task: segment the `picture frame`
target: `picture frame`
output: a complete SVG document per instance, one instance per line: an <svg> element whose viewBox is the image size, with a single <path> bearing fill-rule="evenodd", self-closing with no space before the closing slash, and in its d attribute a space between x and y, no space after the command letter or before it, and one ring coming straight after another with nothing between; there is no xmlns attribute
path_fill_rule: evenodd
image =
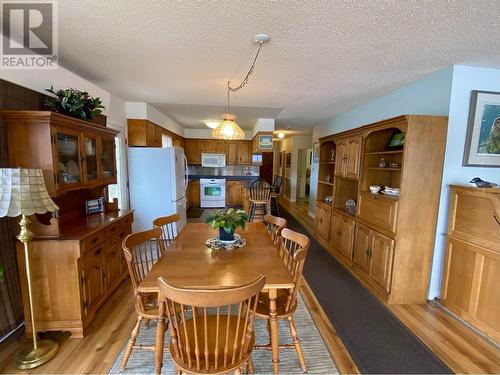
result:
<svg viewBox="0 0 500 375"><path fill-rule="evenodd" d="M467 133L465 143L463 162L463 166L470 167L500 167L500 92L472 90L471 95Z"/></svg>
<svg viewBox="0 0 500 375"><path fill-rule="evenodd" d="M286 153L286 168L290 168L291 166L291 153Z"/></svg>
<svg viewBox="0 0 500 375"><path fill-rule="evenodd" d="M282 153L279 153L279 168L281 168L283 164L283 157Z"/></svg>
<svg viewBox="0 0 500 375"><path fill-rule="evenodd" d="M258 145L259 149L264 150L272 150L273 148L273 136L272 134L270 135L259 135L258 141Z"/></svg>

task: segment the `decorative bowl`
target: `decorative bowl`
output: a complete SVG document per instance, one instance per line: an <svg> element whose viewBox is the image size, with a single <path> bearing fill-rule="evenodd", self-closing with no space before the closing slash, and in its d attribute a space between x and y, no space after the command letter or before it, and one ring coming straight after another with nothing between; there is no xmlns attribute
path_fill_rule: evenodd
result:
<svg viewBox="0 0 500 375"><path fill-rule="evenodd" d="M372 194L373 193L378 193L381 189L382 188L378 185L370 185L369 188Z"/></svg>

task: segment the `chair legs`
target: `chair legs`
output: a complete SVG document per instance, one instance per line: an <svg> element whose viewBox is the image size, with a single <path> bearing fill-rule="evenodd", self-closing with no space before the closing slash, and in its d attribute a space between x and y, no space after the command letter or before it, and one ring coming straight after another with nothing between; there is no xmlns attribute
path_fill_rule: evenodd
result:
<svg viewBox="0 0 500 375"><path fill-rule="evenodd" d="M289 324L290 328L290 332L293 339L293 342L301 368L302 368L303 372L307 372L307 370L304 357L299 338L297 332L293 316L289 316L288 319Z"/></svg>
<svg viewBox="0 0 500 375"><path fill-rule="evenodd" d="M271 210L270 210L271 215L274 215L272 211L272 208L274 208L275 212L275 216L281 217L278 202L278 197L272 197L271 200L271 206L272 206Z"/></svg>
<svg viewBox="0 0 500 375"><path fill-rule="evenodd" d="M259 210L263 218L266 214L271 213L270 204L257 204L252 202L248 219L248 222L253 222L255 215L257 210Z"/></svg>
<svg viewBox="0 0 500 375"><path fill-rule="evenodd" d="M121 370L125 369L126 366L131 353L134 346L135 346L136 340L137 337L140 331L140 327L144 316L138 315L137 321L132 331L125 353L122 363L120 367Z"/></svg>

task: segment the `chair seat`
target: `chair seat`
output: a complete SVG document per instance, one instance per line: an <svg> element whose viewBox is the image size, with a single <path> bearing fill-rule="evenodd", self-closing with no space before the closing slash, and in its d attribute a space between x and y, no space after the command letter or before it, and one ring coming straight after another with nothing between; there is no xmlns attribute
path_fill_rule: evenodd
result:
<svg viewBox="0 0 500 375"><path fill-rule="evenodd" d="M243 352L240 360L239 355L242 344L240 340L236 343L236 347L233 346L238 321L237 316L231 315L229 320L228 349L226 366L224 363L224 348L226 341L226 330L228 319L227 315L219 317L219 323L218 342L219 352L217 356L217 370L215 367L215 353L217 317L216 315L207 316L207 327L208 347L210 351L208 358L208 369L207 371L204 352L205 344L205 325L203 316L197 316L196 323L196 332L200 350L200 369L197 369L194 348L191 348L190 359L191 357L191 366L189 366L187 353L185 349L186 345L185 333L184 329L186 328L189 343L195 342L195 333L193 319L186 319L186 325L179 323L178 330L181 334L178 338L182 344L184 361L181 357L176 358L174 354L176 349L171 340L170 347L170 352L175 363L182 369L187 372L204 373L220 373L229 371L241 367L250 355L255 343L255 336L253 332L251 333L248 345L248 353ZM239 327L240 334L244 328L245 320L241 317ZM235 363L231 364L233 353L235 353Z"/></svg>
<svg viewBox="0 0 500 375"><path fill-rule="evenodd" d="M250 199L250 203L251 202L255 204L265 204L269 203L269 200L256 200Z"/></svg>
<svg viewBox="0 0 500 375"><path fill-rule="evenodd" d="M147 319L157 319L159 313L158 308L157 293L148 293L143 295L143 299L145 306L144 310L140 307L138 303L136 303L136 309L137 313Z"/></svg>
<svg viewBox="0 0 500 375"><path fill-rule="evenodd" d="M278 319L280 317L287 317L295 311L295 305L286 312L286 307L289 297L289 293L287 289L277 289L276 307ZM269 317L270 309L269 294L264 292L259 293L258 301L256 311L256 315L262 318L268 319Z"/></svg>

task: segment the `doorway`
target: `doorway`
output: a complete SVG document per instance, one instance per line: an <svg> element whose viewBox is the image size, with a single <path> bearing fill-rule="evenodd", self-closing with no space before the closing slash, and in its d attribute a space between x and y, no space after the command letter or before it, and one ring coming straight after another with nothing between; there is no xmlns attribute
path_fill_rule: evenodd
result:
<svg viewBox="0 0 500 375"><path fill-rule="evenodd" d="M312 149L307 149L298 149L297 177L297 192L296 201L309 201L310 192L311 174L312 153Z"/></svg>

